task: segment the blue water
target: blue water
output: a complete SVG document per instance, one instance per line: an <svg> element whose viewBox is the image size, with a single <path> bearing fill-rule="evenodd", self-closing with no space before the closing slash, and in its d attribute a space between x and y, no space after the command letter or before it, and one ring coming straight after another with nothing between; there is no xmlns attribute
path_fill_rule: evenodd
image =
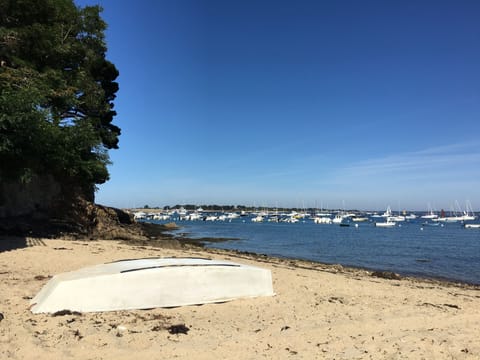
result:
<svg viewBox="0 0 480 360"><path fill-rule="evenodd" d="M480 229L464 229L460 223L446 224L442 227L425 227L418 221L402 223L401 227L387 228L377 228L371 223L362 223L358 226L342 227L335 225L316 224L309 220L297 223L273 223L269 222L257 223L251 222L249 218L241 218L230 222L180 221L176 223L181 227L176 233L186 234L190 238L235 238L231 241L207 243L206 247L237 250L288 258L292 258L378 270L392 271L405 275L452 280L480 285Z"/></svg>

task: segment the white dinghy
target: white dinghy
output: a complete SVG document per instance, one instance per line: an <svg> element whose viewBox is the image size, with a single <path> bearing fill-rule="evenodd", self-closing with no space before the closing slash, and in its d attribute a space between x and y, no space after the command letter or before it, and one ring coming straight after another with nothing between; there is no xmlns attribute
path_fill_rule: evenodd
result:
<svg viewBox="0 0 480 360"><path fill-rule="evenodd" d="M31 301L31 312L36 313L51 313L63 310L83 312L91 312L136 309L143 309L159 307L172 307L229 301L235 299L274 295L270 270L228 261L197 258L144 258L146 259L125 260L83 268L76 271L60 274L53 277Z"/></svg>

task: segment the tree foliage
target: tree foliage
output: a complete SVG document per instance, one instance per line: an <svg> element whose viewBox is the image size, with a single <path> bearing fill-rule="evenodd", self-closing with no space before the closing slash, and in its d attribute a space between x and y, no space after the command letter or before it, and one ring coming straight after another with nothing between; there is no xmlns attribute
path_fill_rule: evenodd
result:
<svg viewBox="0 0 480 360"><path fill-rule="evenodd" d="M60 182L81 186L85 191L93 193L94 186L107 181L109 177L107 167L109 163L108 150L118 148L119 128L111 123L115 115L113 100L118 89L117 78L118 72L114 65L105 58L106 48L104 33L106 25L100 16L101 8L97 6L79 8L70 0L0 0L0 178L4 180L28 182L32 174L51 174Z"/></svg>

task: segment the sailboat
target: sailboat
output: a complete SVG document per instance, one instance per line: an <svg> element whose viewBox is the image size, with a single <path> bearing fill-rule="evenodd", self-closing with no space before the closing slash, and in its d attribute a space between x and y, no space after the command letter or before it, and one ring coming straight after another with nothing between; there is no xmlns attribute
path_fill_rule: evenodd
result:
<svg viewBox="0 0 480 360"><path fill-rule="evenodd" d="M470 202L470 201L467 200L466 203L466 208L464 212L463 210L463 215L461 216L461 220L464 221L469 221L474 220L476 219L476 215L475 217L472 206Z"/></svg>
<svg viewBox="0 0 480 360"><path fill-rule="evenodd" d="M429 203L428 206L429 210L428 213L420 217L423 219L434 219L438 218L438 214L436 214L434 213L432 208L431 207Z"/></svg>
<svg viewBox="0 0 480 360"><path fill-rule="evenodd" d="M388 206L386 211L380 216L383 217L387 218L392 216L392 212L390 206Z"/></svg>

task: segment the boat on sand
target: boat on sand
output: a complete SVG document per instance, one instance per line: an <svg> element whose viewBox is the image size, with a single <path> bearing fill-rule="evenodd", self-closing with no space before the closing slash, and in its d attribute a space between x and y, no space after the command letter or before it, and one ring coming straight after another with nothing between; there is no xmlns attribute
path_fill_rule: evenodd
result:
<svg viewBox="0 0 480 360"><path fill-rule="evenodd" d="M52 313L63 310L90 312L168 307L221 302L242 298L274 295L270 270L228 261L199 258L143 258L145 259L124 260L83 268L76 271L59 274L53 277L31 301L31 312L36 313Z"/></svg>

